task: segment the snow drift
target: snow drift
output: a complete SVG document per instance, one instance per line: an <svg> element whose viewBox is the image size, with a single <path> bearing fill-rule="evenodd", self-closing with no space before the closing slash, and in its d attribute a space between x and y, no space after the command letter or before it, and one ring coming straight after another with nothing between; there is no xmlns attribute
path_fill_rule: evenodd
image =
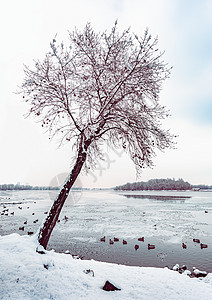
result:
<svg viewBox="0 0 212 300"><path fill-rule="evenodd" d="M99 262L92 260L85 260L75 259L69 254L60 254L53 251L47 251L38 246L36 239L34 236L21 236L17 234L13 234L0 237L0 299L68 299L128 299L193 299L212 299L212 272L202 279L189 277L184 274L180 274L167 268L157 268L135 267ZM120 290L107 292L102 289L107 279ZM44 251L46 254L40 254L36 252L37 246L40 251Z"/></svg>

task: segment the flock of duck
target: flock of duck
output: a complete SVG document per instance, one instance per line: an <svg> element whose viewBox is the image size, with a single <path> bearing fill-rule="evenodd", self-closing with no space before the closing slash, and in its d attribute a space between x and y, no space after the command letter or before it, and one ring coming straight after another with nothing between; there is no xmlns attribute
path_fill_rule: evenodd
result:
<svg viewBox="0 0 212 300"><path fill-rule="evenodd" d="M13 215L14 217L15 213L14 211L10 212L9 209L10 208L7 208L4 204L3 206L3 210L1 211L1 215L7 216L11 215L11 216ZM20 231L24 231L25 230L25 226L20 226L19 229ZM28 231L27 233L28 235L32 235L35 233L32 231ZM32 222L35 224L40 220L36 219ZM18 206L18 209L21 210L24 208L22 206ZM28 221L26 221L28 220L24 221L24 225L27 225ZM32 215L35 215L34 211L33 213L32 211ZM28 209L31 207L27 206L27 210ZM44 214L46 214L49 212L44 212ZM22 202L18 203L21 204L22 204ZM8 199L10 199L9 197ZM34 203L36 203L35 201ZM14 202L13 204L15 204Z"/></svg>
<svg viewBox="0 0 212 300"><path fill-rule="evenodd" d="M0 214L6 216L13 215L14 217L15 213L14 211L10 212L8 208L4 205L3 204L3 209ZM25 226L20 226L19 229L21 231L25 231ZM66 222L68 221L68 217L66 216L64 216L62 220ZM27 233L28 235L32 235L35 233L32 231L28 231ZM35 219L32 223L36 224L39 220L37 219ZM21 210L24 208L22 206L18 206L18 209ZM22 224L27 225L28 223L28 221L27 220ZM30 214L34 216L36 214L33 212ZM44 214L48 214L48 211L45 211ZM57 223L58 221L58 224L61 220L58 219ZM29 209L29 206L27 206L27 209ZM36 203L35 201L34 203Z"/></svg>
<svg viewBox="0 0 212 300"><path fill-rule="evenodd" d="M111 244L111 245L115 243L115 242L119 242L120 241L119 238L114 237L113 239L109 239L109 244ZM155 249L155 245L151 244L148 244L148 250L153 249ZM106 238L105 236L101 238L100 239L101 242L106 242ZM136 251L139 249L139 245L137 243L134 247ZM144 242L144 237L140 237L139 239L138 237L138 241L140 241ZM123 239L122 242L123 245L126 245L127 243L127 241Z"/></svg>
<svg viewBox="0 0 212 300"><path fill-rule="evenodd" d="M208 248L208 245L200 242L200 240L196 238L193 238L193 242L199 244L201 249ZM3 215L8 216L9 214L9 209L4 205L3 204L3 209L1 213L1 215ZM111 245L115 243L120 241L120 239L116 237L115 236L112 240L110 237L109 242L110 246ZM148 244L147 246L148 250L150 250L155 249L155 245L153 244ZM182 248L185 249L187 249L187 247L186 243L183 242L182 244ZM106 238L105 236L101 238L100 239L101 242L106 242ZM135 243L134 247L136 251L139 249L139 245ZM19 229L20 231L24 231L25 229L25 227L24 226L20 226ZM144 237L141 237L137 239L139 240L137 241L144 242ZM65 218L61 219L66 222L68 221L68 217L66 216L63 217ZM127 241L123 239L122 242L123 245L127 245ZM29 231L28 230L28 235L31 235L35 232ZM37 219L33 221L34 224L38 222L38 219ZM14 215L15 214L14 211L12 212L10 212L10 215ZM22 206L18 206L18 209L22 210ZM25 226L27 223L27 219L24 223ZM44 214L46 214L49 212L45 211ZM32 211L32 215L35 215L34 211L33 213ZM206 214L209 211L205 211ZM56 221L59 223L60 221L61 220ZM29 209L29 207L26 208ZM35 201L34 203L36 203Z"/></svg>
<svg viewBox="0 0 212 300"><path fill-rule="evenodd" d="M208 248L208 245L206 244L201 243L199 239L194 238L193 241L195 243L200 244L200 247L201 249ZM109 241L109 245L110 243L111 245L115 243L115 242L119 242L120 241L119 238L114 237L112 240L110 237ZM147 244L148 250L155 249L155 245L151 244ZM100 237L100 242L106 242L106 238L105 236L101 238ZM137 244L136 243L134 247L136 251L139 249L139 245ZM138 237L138 241L140 241L144 242L144 237L140 237L139 239ZM185 250L187 247L187 246L183 241L182 246ZM122 242L123 245L126 245L127 243L127 241L123 239Z"/></svg>
<svg viewBox="0 0 212 300"><path fill-rule="evenodd" d="M111 245L115 243L113 242L119 242L119 238L114 237L113 239L109 239L109 244L111 244ZM148 250L153 249L155 249L155 245L149 244L148 245ZM106 238L105 236L101 238L100 239L101 242L106 242ZM136 251L139 249L139 245L137 243L134 247ZM140 241L144 242L144 237L140 237L142 238L138 238L138 241ZM122 242L123 245L126 245L127 243L127 241L123 239Z"/></svg>
<svg viewBox="0 0 212 300"><path fill-rule="evenodd" d="M208 248L208 245L206 244L201 243L199 239L194 238L193 241L195 243L200 244L200 247L201 249ZM188 246L184 243L182 243L182 246L185 250L187 247Z"/></svg>

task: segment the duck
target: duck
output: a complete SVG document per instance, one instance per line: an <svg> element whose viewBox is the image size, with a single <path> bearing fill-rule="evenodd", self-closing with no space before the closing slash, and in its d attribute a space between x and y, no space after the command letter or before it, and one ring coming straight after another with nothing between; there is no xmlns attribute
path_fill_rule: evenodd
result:
<svg viewBox="0 0 212 300"><path fill-rule="evenodd" d="M114 237L114 242L118 242L119 240L119 238Z"/></svg>
<svg viewBox="0 0 212 300"><path fill-rule="evenodd" d="M66 216L65 215L63 219L66 221L68 220L68 217Z"/></svg>
<svg viewBox="0 0 212 300"><path fill-rule="evenodd" d="M140 241L144 242L144 237L140 237L142 238L138 238L138 241Z"/></svg>
<svg viewBox="0 0 212 300"><path fill-rule="evenodd" d="M101 242L105 242L105 236L101 238L100 239Z"/></svg>
<svg viewBox="0 0 212 300"><path fill-rule="evenodd" d="M155 245L148 244L148 250L153 249L155 249Z"/></svg>
<svg viewBox="0 0 212 300"><path fill-rule="evenodd" d="M134 247L136 251L139 249L139 245L136 244Z"/></svg>
<svg viewBox="0 0 212 300"><path fill-rule="evenodd" d="M185 250L187 247L188 246L184 243L182 243L182 246Z"/></svg>
<svg viewBox="0 0 212 300"><path fill-rule="evenodd" d="M25 221L24 224L27 224L27 221Z"/></svg>
<svg viewBox="0 0 212 300"><path fill-rule="evenodd" d="M206 244L201 243L200 245L201 249L206 248L208 248L208 245Z"/></svg>
<svg viewBox="0 0 212 300"><path fill-rule="evenodd" d="M199 239L195 239L194 237L193 242L198 243L200 243L200 240Z"/></svg>
<svg viewBox="0 0 212 300"><path fill-rule="evenodd" d="M109 243L110 244L114 244L114 240L113 242L110 238Z"/></svg>
<svg viewBox="0 0 212 300"><path fill-rule="evenodd" d="M24 226L20 227L19 226L19 230L25 231L24 230Z"/></svg>
<svg viewBox="0 0 212 300"><path fill-rule="evenodd" d="M123 240L123 245L127 244L127 241L125 240Z"/></svg>

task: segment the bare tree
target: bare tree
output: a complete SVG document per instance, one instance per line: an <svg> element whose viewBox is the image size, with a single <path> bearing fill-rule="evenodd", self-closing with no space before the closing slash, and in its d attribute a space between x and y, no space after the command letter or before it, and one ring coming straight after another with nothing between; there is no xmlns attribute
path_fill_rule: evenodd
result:
<svg viewBox="0 0 212 300"><path fill-rule="evenodd" d="M161 129L161 120L168 116L167 111L159 103L159 95L163 81L170 75L170 69L161 59L163 54L157 50L157 38L152 39L147 29L141 39L128 29L119 34L116 22L111 31L102 33L95 33L90 24L87 24L81 33L76 29L69 34L70 45L66 48L63 43L58 45L55 39L50 43L51 49L43 61L35 61L34 71L25 66L25 78L21 90L24 100L30 104L29 115L35 115L45 128L49 130L51 138L58 134L60 143L74 141L75 152L73 168L62 189L54 202L44 223L41 227L38 238L40 244L46 248L52 231L58 219L61 210L71 188L82 169L95 168L95 162L102 157L102 145L106 142L109 146L118 147L123 147L134 162L138 175L142 168L152 167L152 158L155 154L155 149L163 150L173 146L173 137L168 131Z"/></svg>

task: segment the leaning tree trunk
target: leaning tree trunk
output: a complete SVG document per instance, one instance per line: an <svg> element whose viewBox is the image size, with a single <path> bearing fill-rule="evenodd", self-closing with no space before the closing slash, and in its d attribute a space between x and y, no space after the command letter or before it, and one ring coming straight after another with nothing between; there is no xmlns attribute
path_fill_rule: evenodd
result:
<svg viewBox="0 0 212 300"><path fill-rule="evenodd" d="M88 145L84 145L84 150L81 146L80 148L76 162L68 178L65 182L63 187L60 192L53 204L44 222L39 231L38 238L39 243L46 249L47 245L53 229L58 219L63 206L71 188L80 172L84 163L86 159L86 151L85 151L88 147L90 145L86 144Z"/></svg>

